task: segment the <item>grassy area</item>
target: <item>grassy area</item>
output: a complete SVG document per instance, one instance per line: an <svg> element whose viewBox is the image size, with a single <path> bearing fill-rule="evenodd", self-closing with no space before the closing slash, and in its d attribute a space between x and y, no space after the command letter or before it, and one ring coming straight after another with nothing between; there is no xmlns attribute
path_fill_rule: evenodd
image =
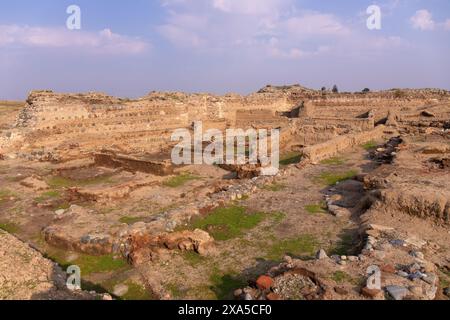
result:
<svg viewBox="0 0 450 320"><path fill-rule="evenodd" d="M280 165L285 166L292 164L298 163L300 162L302 157L302 153L298 152L291 152L281 156L280 163Z"/></svg>
<svg viewBox="0 0 450 320"><path fill-rule="evenodd" d="M134 217L124 216L126 217L121 217L119 220L120 223L124 223L125 224L131 225L135 223L143 221L145 219L142 217Z"/></svg>
<svg viewBox="0 0 450 320"><path fill-rule="evenodd" d="M128 291L126 294L119 298L119 300L127 300L142 301L151 300L153 299L152 295L148 292L144 286L131 281L126 281L128 282L123 283L128 286Z"/></svg>
<svg viewBox="0 0 450 320"><path fill-rule="evenodd" d="M86 291L95 291L98 293L108 293L113 295L114 299L119 300L131 300L138 301L153 300L154 296L146 289L144 285L135 282L131 280L124 281L122 274L115 274L114 276L99 283L98 284L90 282L91 281L82 280L82 289ZM123 296L119 297L114 295L114 290L115 286L121 284L128 286L128 290ZM119 277L122 280L118 281Z"/></svg>
<svg viewBox="0 0 450 320"><path fill-rule="evenodd" d="M336 271L336 272L332 274L330 278L338 284L342 284L348 282L354 282L354 280L350 275L345 272L341 271Z"/></svg>
<svg viewBox="0 0 450 320"><path fill-rule="evenodd" d="M170 283L165 286L166 288L170 293L172 298L175 299L182 299L184 295L184 292L181 290L179 285L175 283Z"/></svg>
<svg viewBox="0 0 450 320"><path fill-rule="evenodd" d="M121 259L114 259L113 255L93 256L88 255L84 254L80 254L74 261L68 262L66 256L67 258L67 252L63 250L55 248L49 248L46 255L48 258L58 263L64 269L71 265L76 265L80 267L82 275L82 277L95 273L105 273L119 271L128 269L130 267L125 260Z"/></svg>
<svg viewBox="0 0 450 320"><path fill-rule="evenodd" d="M324 172L319 175L315 180L323 184L331 186L335 185L338 183L354 178L358 173L356 170L348 170L350 171L342 172Z"/></svg>
<svg viewBox="0 0 450 320"><path fill-rule="evenodd" d="M355 249L355 236L353 232L351 231L344 231L340 236L340 238L338 242L333 246L329 249L331 255L339 255L339 256L351 254Z"/></svg>
<svg viewBox="0 0 450 320"><path fill-rule="evenodd" d="M274 223L278 223L276 224L283 222L283 221L286 217L286 213L282 212L274 212L267 214L273 219Z"/></svg>
<svg viewBox="0 0 450 320"><path fill-rule="evenodd" d="M108 184L114 182L111 177L107 176L101 176L89 179L76 180L63 177L59 176L53 176L47 180L47 183L51 188L56 189L75 187L82 187L101 184Z"/></svg>
<svg viewBox="0 0 450 320"><path fill-rule="evenodd" d="M195 252L191 251L185 251L187 252L183 252L182 255L183 258L189 265L194 266L198 265L204 262L206 258L200 255Z"/></svg>
<svg viewBox="0 0 450 320"><path fill-rule="evenodd" d="M96 256L81 255L80 257L73 262L71 262L71 265L77 265L80 267L81 271L84 275L88 275L94 273L101 273L117 271L124 269L129 267L125 260L121 259L114 259L112 255Z"/></svg>
<svg viewBox="0 0 450 320"><path fill-rule="evenodd" d="M0 204L7 201L12 197L17 197L17 195L13 192L7 189L0 189Z"/></svg>
<svg viewBox="0 0 450 320"><path fill-rule="evenodd" d="M439 275L440 285L443 289L444 288L450 287L450 270L449 270L445 268L439 268Z"/></svg>
<svg viewBox="0 0 450 320"><path fill-rule="evenodd" d="M53 199L60 198L61 195L59 191L53 190L54 191L49 191L42 194L39 197L35 198L35 202L40 203L42 203L48 200Z"/></svg>
<svg viewBox="0 0 450 320"><path fill-rule="evenodd" d="M257 226L266 216L264 213L254 213L250 214L246 212L246 208L237 206L233 206L229 207L219 208L206 217L197 219L193 221L192 226L194 228L202 229L209 232L216 240L223 241L241 236L245 230L249 230Z"/></svg>
<svg viewBox="0 0 450 320"><path fill-rule="evenodd" d="M374 149L378 146L377 142L372 140L373 141L370 141L366 143L361 145L362 148L368 151Z"/></svg>
<svg viewBox="0 0 450 320"><path fill-rule="evenodd" d="M192 173L182 173L177 176L173 177L169 179L164 182L164 185L168 187L175 188L185 185L186 183L190 181L199 179L200 178L196 176L191 174Z"/></svg>
<svg viewBox="0 0 450 320"><path fill-rule="evenodd" d="M286 254L297 257L310 257L314 255L318 249L319 241L312 235L304 235L294 239L286 239L279 241L275 242L270 248L267 254L267 259L277 261L282 259Z"/></svg>
<svg viewBox="0 0 450 320"><path fill-rule="evenodd" d="M210 277L211 285L210 290L214 292L218 300L228 300L233 299L233 294L234 290L247 286L247 282L241 279L233 274L222 274L216 270Z"/></svg>
<svg viewBox="0 0 450 320"><path fill-rule="evenodd" d="M271 184L265 185L261 188L264 190L273 192L277 192L285 190L287 187L286 185L278 183L273 183Z"/></svg>
<svg viewBox="0 0 450 320"><path fill-rule="evenodd" d="M321 160L321 164L326 165L341 165L345 163L345 159L338 157L331 157L333 158L326 159L322 161Z"/></svg>
<svg viewBox="0 0 450 320"><path fill-rule="evenodd" d="M6 223L0 223L0 229L9 233L12 234L18 233L20 231L20 227L16 224L8 222L4 222Z"/></svg>
<svg viewBox="0 0 450 320"><path fill-rule="evenodd" d="M323 202L319 204L314 204L305 206L305 210L309 213L311 214L326 213L326 204Z"/></svg>

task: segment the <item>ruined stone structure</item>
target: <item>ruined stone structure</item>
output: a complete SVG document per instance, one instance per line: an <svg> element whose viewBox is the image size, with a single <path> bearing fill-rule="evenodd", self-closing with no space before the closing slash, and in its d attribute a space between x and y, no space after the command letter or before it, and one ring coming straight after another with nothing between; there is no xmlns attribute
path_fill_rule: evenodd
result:
<svg viewBox="0 0 450 320"><path fill-rule="evenodd" d="M276 87L268 86L257 93L246 96L233 95L217 96L201 94L163 93L155 92L136 100L125 100L97 93L79 94L59 94L48 91L35 91L30 94L25 107L18 118L14 129L8 131L1 137L0 146L3 154L19 150L28 156L32 151L34 156L50 153L57 159L69 160L104 149L114 149L125 154L155 154L167 152L174 143L169 140L174 129L191 128L193 121L202 121L204 130L212 128L222 129L231 128L282 128L283 143L289 145L290 137L294 137L296 145L305 146L325 141L338 135L352 131L358 132L372 130L375 124L386 122L389 111L398 121L410 124L427 119L430 125L445 127L448 114L439 114L439 104L447 102L450 96L448 92L440 90L398 90L361 94L327 94L297 86ZM401 113L401 119L396 115Z"/></svg>
<svg viewBox="0 0 450 320"><path fill-rule="evenodd" d="M268 86L249 96L170 93L155 92L136 100L115 98L100 93L62 94L45 91L32 91L14 123L4 120L0 132L0 226L18 238L0 233L8 242L21 244L21 250L46 267L38 272L50 275L53 269L50 262L21 242L28 242L46 256L67 265L80 263L83 268L101 273L97 284L131 286L136 281L155 298L174 299L181 293L187 298L210 298L211 287L222 286L232 271L251 286L234 292L237 299L384 299L386 293L395 298L434 299L444 292L439 286L439 270L450 271L450 188L448 183L450 154L450 92L443 90L393 90L365 93L329 93L295 86ZM201 121L204 129L281 129L281 158L279 172L272 176L261 175L262 165L199 164L175 166L169 157L176 142L170 140L175 129L193 130L196 121ZM49 297L59 294L50 281L37 290L28 286L27 276L22 275L18 283L25 291L17 291L20 298ZM383 271L383 290L370 290L358 279L374 264ZM16 245L0 247L0 254L8 258L0 269L0 276L13 274L9 260L27 264L25 257L14 255ZM267 270L262 270L290 253L302 260L286 256L280 266ZM97 269L102 263L119 268L110 270ZM106 287L110 293L124 291ZM178 292L170 292L175 283ZM11 298L9 290L2 297ZM315 249L321 249L314 260ZM271 263L261 263L262 257Z"/></svg>

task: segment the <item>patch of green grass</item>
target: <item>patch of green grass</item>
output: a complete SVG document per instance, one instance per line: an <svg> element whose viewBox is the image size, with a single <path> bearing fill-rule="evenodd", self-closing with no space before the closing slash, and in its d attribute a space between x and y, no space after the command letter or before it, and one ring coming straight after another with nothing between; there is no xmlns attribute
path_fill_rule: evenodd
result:
<svg viewBox="0 0 450 320"><path fill-rule="evenodd" d="M286 217L286 213L282 212L273 212L268 214L272 218L275 223L279 223L283 222L283 221Z"/></svg>
<svg viewBox="0 0 450 320"><path fill-rule="evenodd" d="M247 213L246 208L237 206L229 206L231 207L218 208L207 216L193 221L192 226L194 228L202 229L209 232L216 240L223 241L241 236L245 230L249 230L257 226L265 217L265 213Z"/></svg>
<svg viewBox="0 0 450 320"><path fill-rule="evenodd" d="M241 199L238 200L240 201L244 201L249 199L249 195L245 194L243 195L242 195Z"/></svg>
<svg viewBox="0 0 450 320"><path fill-rule="evenodd" d="M440 281L440 286L441 288L445 288L450 287L450 280L449 282L448 278L445 278L441 276L439 279Z"/></svg>
<svg viewBox="0 0 450 320"><path fill-rule="evenodd" d="M182 290L181 291L180 286L174 283L170 283L166 285L166 289L170 292L172 298L175 299L182 299L182 298L184 294Z"/></svg>
<svg viewBox="0 0 450 320"><path fill-rule="evenodd" d="M190 265L192 266L196 266L204 262L205 262L205 257L202 256L195 252L191 251L185 251L187 252L183 252L182 256L185 261Z"/></svg>
<svg viewBox="0 0 450 320"><path fill-rule="evenodd" d="M326 159L322 161L321 160L321 164L326 165L341 165L345 163L345 159L338 157L331 157L333 158Z"/></svg>
<svg viewBox="0 0 450 320"><path fill-rule="evenodd" d="M144 286L131 281L129 281L124 284L128 286L128 292L118 299L122 300L141 301L151 300L153 299L152 295L148 292Z"/></svg>
<svg viewBox="0 0 450 320"><path fill-rule="evenodd" d="M94 273L101 273L112 272L124 269L129 267L125 260L121 259L114 259L112 255L96 256L82 255L73 262L70 263L73 265L77 265L80 267L82 274L87 275Z"/></svg>
<svg viewBox="0 0 450 320"><path fill-rule="evenodd" d="M13 192L7 189L0 189L0 204L7 201L12 197L17 197L17 195Z"/></svg>
<svg viewBox="0 0 450 320"><path fill-rule="evenodd" d="M343 255L347 255L353 251L355 250L354 239L355 241L353 232L349 231L346 231L340 235L340 238L336 245L329 249L331 255L337 255L341 256Z"/></svg>
<svg viewBox="0 0 450 320"><path fill-rule="evenodd" d="M285 166L292 164L298 163L300 162L302 157L302 153L298 152L291 152L281 156L280 163L280 165Z"/></svg>
<svg viewBox="0 0 450 320"><path fill-rule="evenodd" d="M309 213L311 214L326 213L326 204L322 202L323 203L310 205L305 206L305 210Z"/></svg>
<svg viewBox="0 0 450 320"><path fill-rule="evenodd" d="M294 256L303 257L307 256L308 257L313 256L316 252L318 250L319 242L313 235L303 235L299 237L294 239L286 239L273 243L267 254L267 259L277 261L282 259L286 254Z"/></svg>
<svg viewBox="0 0 450 320"><path fill-rule="evenodd" d="M113 255L93 256L82 254L79 255L78 258L73 261L69 262L66 260L67 252L63 250L56 248L51 248L47 249L46 257L56 262L64 269L71 265L76 265L80 267L81 271L82 277L95 273L106 273L118 271L126 270L130 267L125 260L121 259L114 259Z"/></svg>
<svg viewBox="0 0 450 320"><path fill-rule="evenodd" d="M53 190L51 191L49 191L42 194L39 197L35 198L35 202L40 203L42 203L48 200L53 199L59 198L61 195L59 191Z"/></svg>
<svg viewBox="0 0 450 320"><path fill-rule="evenodd" d="M101 176L93 178L80 180L71 179L59 176L53 176L47 180L47 183L51 188L56 189L75 187L82 187L101 184L113 183L114 181L108 176Z"/></svg>
<svg viewBox="0 0 450 320"><path fill-rule="evenodd" d="M450 270L449 270L445 268L439 268L440 275L439 276L440 284L441 288L445 288L450 287Z"/></svg>
<svg viewBox="0 0 450 320"><path fill-rule="evenodd" d="M117 208L109 207L103 207L98 210L98 213L102 215L106 215L115 211L116 209Z"/></svg>
<svg viewBox="0 0 450 320"><path fill-rule="evenodd" d="M326 185L332 186L344 181L354 178L358 173L356 170L352 170L348 171L339 173L333 172L324 172L319 175L320 176L315 179L319 182Z"/></svg>
<svg viewBox="0 0 450 320"><path fill-rule="evenodd" d="M20 231L20 227L16 224L8 222L4 222L6 223L0 223L0 229L11 234L15 234L19 232Z"/></svg>
<svg viewBox="0 0 450 320"><path fill-rule="evenodd" d="M165 181L163 184L168 187L175 188L180 187L184 185L188 182L190 181L199 179L200 178L196 176L191 174L192 173L182 173L177 176L171 178Z"/></svg>
<svg viewBox="0 0 450 320"><path fill-rule="evenodd" d="M265 185L261 188L267 191L276 192L282 191L286 189L287 187L286 185L278 183L274 183L266 185Z"/></svg>
<svg viewBox="0 0 450 320"><path fill-rule="evenodd" d="M189 298L189 299L200 300L213 300L217 299L217 297L215 293L211 290L211 286L207 285L201 285L192 287L187 289L186 294Z"/></svg>
<svg viewBox="0 0 450 320"><path fill-rule="evenodd" d="M361 145L362 148L368 151L374 149L378 146L377 142L372 140L373 141L370 141L366 143Z"/></svg>
<svg viewBox="0 0 450 320"><path fill-rule="evenodd" d="M134 217L124 216L126 217L121 217L119 220L119 222L126 224L131 225L135 223L143 221L145 219L142 217Z"/></svg>
<svg viewBox="0 0 450 320"><path fill-rule="evenodd" d="M218 300L229 300L233 299L233 294L234 290L244 287L248 284L247 283L233 274L222 274L216 270L210 277L211 285L210 290L214 292Z"/></svg>
<svg viewBox="0 0 450 320"><path fill-rule="evenodd" d="M52 188L56 189L73 187L75 185L73 180L68 179L63 177L55 176L47 180L47 184Z"/></svg>
<svg viewBox="0 0 450 320"><path fill-rule="evenodd" d="M445 275L450 278L450 270L445 268L440 268L439 271Z"/></svg>
<svg viewBox="0 0 450 320"><path fill-rule="evenodd" d="M71 204L69 202L65 201L64 202L56 207L55 210L63 209L66 210L70 208L71 206Z"/></svg>
<svg viewBox="0 0 450 320"><path fill-rule="evenodd" d="M338 284L342 284L346 282L354 283L354 280L350 275L345 272L341 271L336 271L336 272L332 274L330 278Z"/></svg>

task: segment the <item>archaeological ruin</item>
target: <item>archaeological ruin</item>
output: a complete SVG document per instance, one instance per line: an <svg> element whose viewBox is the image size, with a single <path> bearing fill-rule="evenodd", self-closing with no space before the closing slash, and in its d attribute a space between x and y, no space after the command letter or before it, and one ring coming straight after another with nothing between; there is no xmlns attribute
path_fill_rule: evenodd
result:
<svg viewBox="0 0 450 320"><path fill-rule="evenodd" d="M435 89L395 89L377 92L339 93L309 89L299 85L269 86L247 96L153 92L139 99L121 99L100 93L68 94L34 90L19 108L0 106L0 212L0 255L15 262L0 261L0 299L163 299L320 300L448 299L450 276L450 91ZM170 154L177 142L170 138L176 129L186 129L193 133L193 123L202 121L203 129L280 129L280 171L275 175L264 175L259 165L194 164L174 165ZM64 287L65 269L73 264L81 268L82 290L74 292ZM16 282L13 268L25 264L45 280L36 285L24 278ZM372 266L380 269L381 284L379 288L368 285L368 268ZM52 282L52 274L58 274L59 283Z"/></svg>

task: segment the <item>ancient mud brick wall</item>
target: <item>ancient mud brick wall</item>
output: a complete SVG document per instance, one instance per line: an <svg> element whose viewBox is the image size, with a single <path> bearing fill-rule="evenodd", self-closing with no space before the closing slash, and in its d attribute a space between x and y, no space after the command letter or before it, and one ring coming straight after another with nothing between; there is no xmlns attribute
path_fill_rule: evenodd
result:
<svg viewBox="0 0 450 320"><path fill-rule="evenodd" d="M252 127L255 128L275 128L288 125L288 119L284 117L277 116L272 109L258 109L252 110L240 109L236 111L236 117L235 126L236 128L247 129Z"/></svg>
<svg viewBox="0 0 450 320"><path fill-rule="evenodd" d="M311 125L321 126L328 125L334 125L341 128L348 128L355 131L365 131L372 130L375 126L375 122L373 118L367 119L348 118L342 117L343 118L327 117L316 117L312 118L308 118L303 121L304 126L308 124Z"/></svg>
<svg viewBox="0 0 450 320"><path fill-rule="evenodd" d="M425 101L420 99L411 100L403 99L392 99L385 97L387 98L344 98L320 99L313 102L314 110L313 117L341 118L344 114L348 118L356 118L361 116L368 111L374 110L375 122L379 121L387 117L388 112L391 110L396 110L400 111L404 108L412 109L423 105Z"/></svg>
<svg viewBox="0 0 450 320"><path fill-rule="evenodd" d="M97 93L79 94L57 94L50 91L31 92L27 104L19 116L16 125L17 130L12 134L13 138L4 137L0 138L0 147L16 144L23 151L49 149L62 153L72 150L76 152L88 153L106 147L114 149L126 154L134 153L139 154L161 152L166 151L171 145L170 138L173 131L180 128L191 128L194 121L202 121L205 129L213 128L224 129L229 127L246 129L252 127L279 127L296 130L299 134L303 129L293 126L288 116L282 116L303 105L298 115L304 122L299 124L306 128L305 133L309 135L310 126L318 128L316 133L325 132L325 139L343 132L333 132L331 136L325 130L328 126L348 129L348 132L370 130L373 126L373 122L387 116L388 110L413 110L417 106L422 106L431 101L435 103L445 98L448 104L450 95L447 91L431 90L405 90L401 99L395 97L395 91L389 91L366 94L327 94L297 86L274 87L269 86L256 93L246 96L231 94L220 96L205 94L164 93L155 92L136 100L120 99ZM363 115L372 109L376 115L374 119L364 119Z"/></svg>
<svg viewBox="0 0 450 320"><path fill-rule="evenodd" d="M114 147L127 153L150 153L159 152L173 145L170 140L172 132L181 128L191 128L193 121L202 121L205 129L213 128L224 129L236 126L236 111L243 108L249 112L260 110L289 110L290 106L285 95L256 94L245 97L234 95L218 96L195 94L190 95L179 93L152 93L138 100L124 100L97 93L79 94L57 94L50 91L31 92L24 109L17 120L16 127L26 135L28 144L35 149L76 149L91 151L106 147ZM262 111L257 117L249 117L243 125L249 127L269 120Z"/></svg>
<svg viewBox="0 0 450 320"><path fill-rule="evenodd" d="M305 148L303 154L304 158L312 162L317 162L334 156L349 148L363 144L371 140L377 140L381 138L385 135L385 126L379 126L372 130L360 133L341 136L335 138L329 141L315 145L311 146Z"/></svg>
<svg viewBox="0 0 450 320"><path fill-rule="evenodd" d="M137 149L148 151L157 149L169 143L171 132L178 128L188 127L189 122L186 106L148 100L144 99L130 102L98 94L72 95L54 94L50 92L31 93L26 107L21 114L16 126L27 131L30 142L36 147L48 147L60 145L66 142L89 148L93 148L108 145L118 145L126 148Z"/></svg>

